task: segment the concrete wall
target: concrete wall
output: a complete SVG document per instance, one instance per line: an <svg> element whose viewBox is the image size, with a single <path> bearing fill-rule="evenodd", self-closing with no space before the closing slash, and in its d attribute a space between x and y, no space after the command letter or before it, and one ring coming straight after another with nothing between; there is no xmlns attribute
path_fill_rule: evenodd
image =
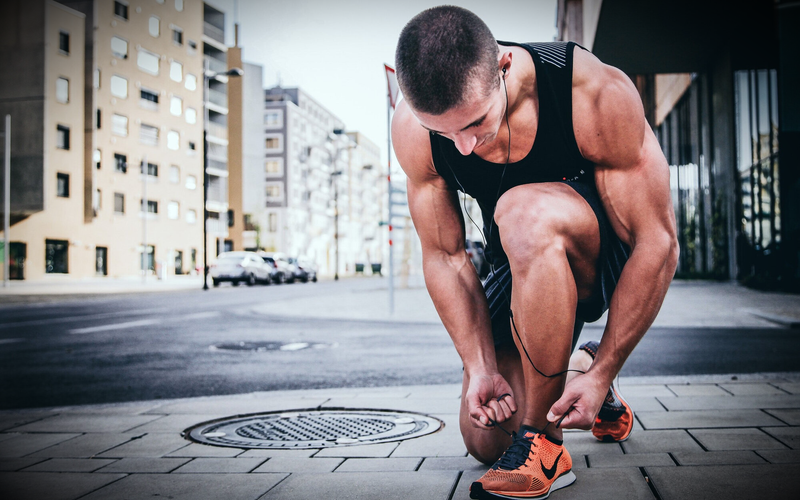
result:
<svg viewBox="0 0 800 500"><path fill-rule="evenodd" d="M687 73L681 73L679 74L661 74L655 75L656 95L656 126L660 125L664 119L672 110L691 84L691 75Z"/></svg>
<svg viewBox="0 0 800 500"><path fill-rule="evenodd" d="M228 98L228 209L233 212L233 220L229 222L229 235L228 239L232 241L233 250L243 250L242 233L244 229L243 218L243 183L242 179L243 167L243 110L246 105L243 101L243 82L241 77L229 77L227 86ZM242 68L242 48L237 46L229 48L227 52L228 69L235 68Z"/></svg>

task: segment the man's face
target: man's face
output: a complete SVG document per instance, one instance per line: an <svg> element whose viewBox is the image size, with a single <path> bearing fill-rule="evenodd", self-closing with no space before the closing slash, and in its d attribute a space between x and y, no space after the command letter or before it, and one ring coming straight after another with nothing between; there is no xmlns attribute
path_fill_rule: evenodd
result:
<svg viewBox="0 0 800 500"><path fill-rule="evenodd" d="M468 96L464 104L439 115L431 115L411 109L423 127L433 132L452 140L460 153L465 156L489 147L498 134L506 109L505 95L501 86L496 86L487 96L481 87L473 84L468 92Z"/></svg>

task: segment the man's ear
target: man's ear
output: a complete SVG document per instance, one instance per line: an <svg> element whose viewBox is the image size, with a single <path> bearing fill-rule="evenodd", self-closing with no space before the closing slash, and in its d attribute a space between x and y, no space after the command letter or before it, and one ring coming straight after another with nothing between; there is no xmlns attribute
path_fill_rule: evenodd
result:
<svg viewBox="0 0 800 500"><path fill-rule="evenodd" d="M498 70L502 73L504 78L509 72L511 67L513 55L511 51L500 52L498 59Z"/></svg>

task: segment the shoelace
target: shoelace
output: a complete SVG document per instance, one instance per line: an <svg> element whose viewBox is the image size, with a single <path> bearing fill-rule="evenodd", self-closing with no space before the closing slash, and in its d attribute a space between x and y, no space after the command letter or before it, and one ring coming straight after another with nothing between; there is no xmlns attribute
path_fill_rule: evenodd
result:
<svg viewBox="0 0 800 500"><path fill-rule="evenodd" d="M514 470L525 465L531 451L532 447L538 447L534 440L535 436L530 438L520 436L515 432L511 432L513 440L512 444L495 464L492 468L495 469Z"/></svg>

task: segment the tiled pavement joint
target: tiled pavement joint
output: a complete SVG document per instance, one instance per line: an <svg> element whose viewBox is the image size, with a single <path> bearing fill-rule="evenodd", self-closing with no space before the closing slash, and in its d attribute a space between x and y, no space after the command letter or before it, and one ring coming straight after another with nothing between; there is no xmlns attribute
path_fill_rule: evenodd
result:
<svg viewBox="0 0 800 500"><path fill-rule="evenodd" d="M655 500L663 500L657 489L648 475L644 467L639 467L639 470L643 477Z"/></svg>

